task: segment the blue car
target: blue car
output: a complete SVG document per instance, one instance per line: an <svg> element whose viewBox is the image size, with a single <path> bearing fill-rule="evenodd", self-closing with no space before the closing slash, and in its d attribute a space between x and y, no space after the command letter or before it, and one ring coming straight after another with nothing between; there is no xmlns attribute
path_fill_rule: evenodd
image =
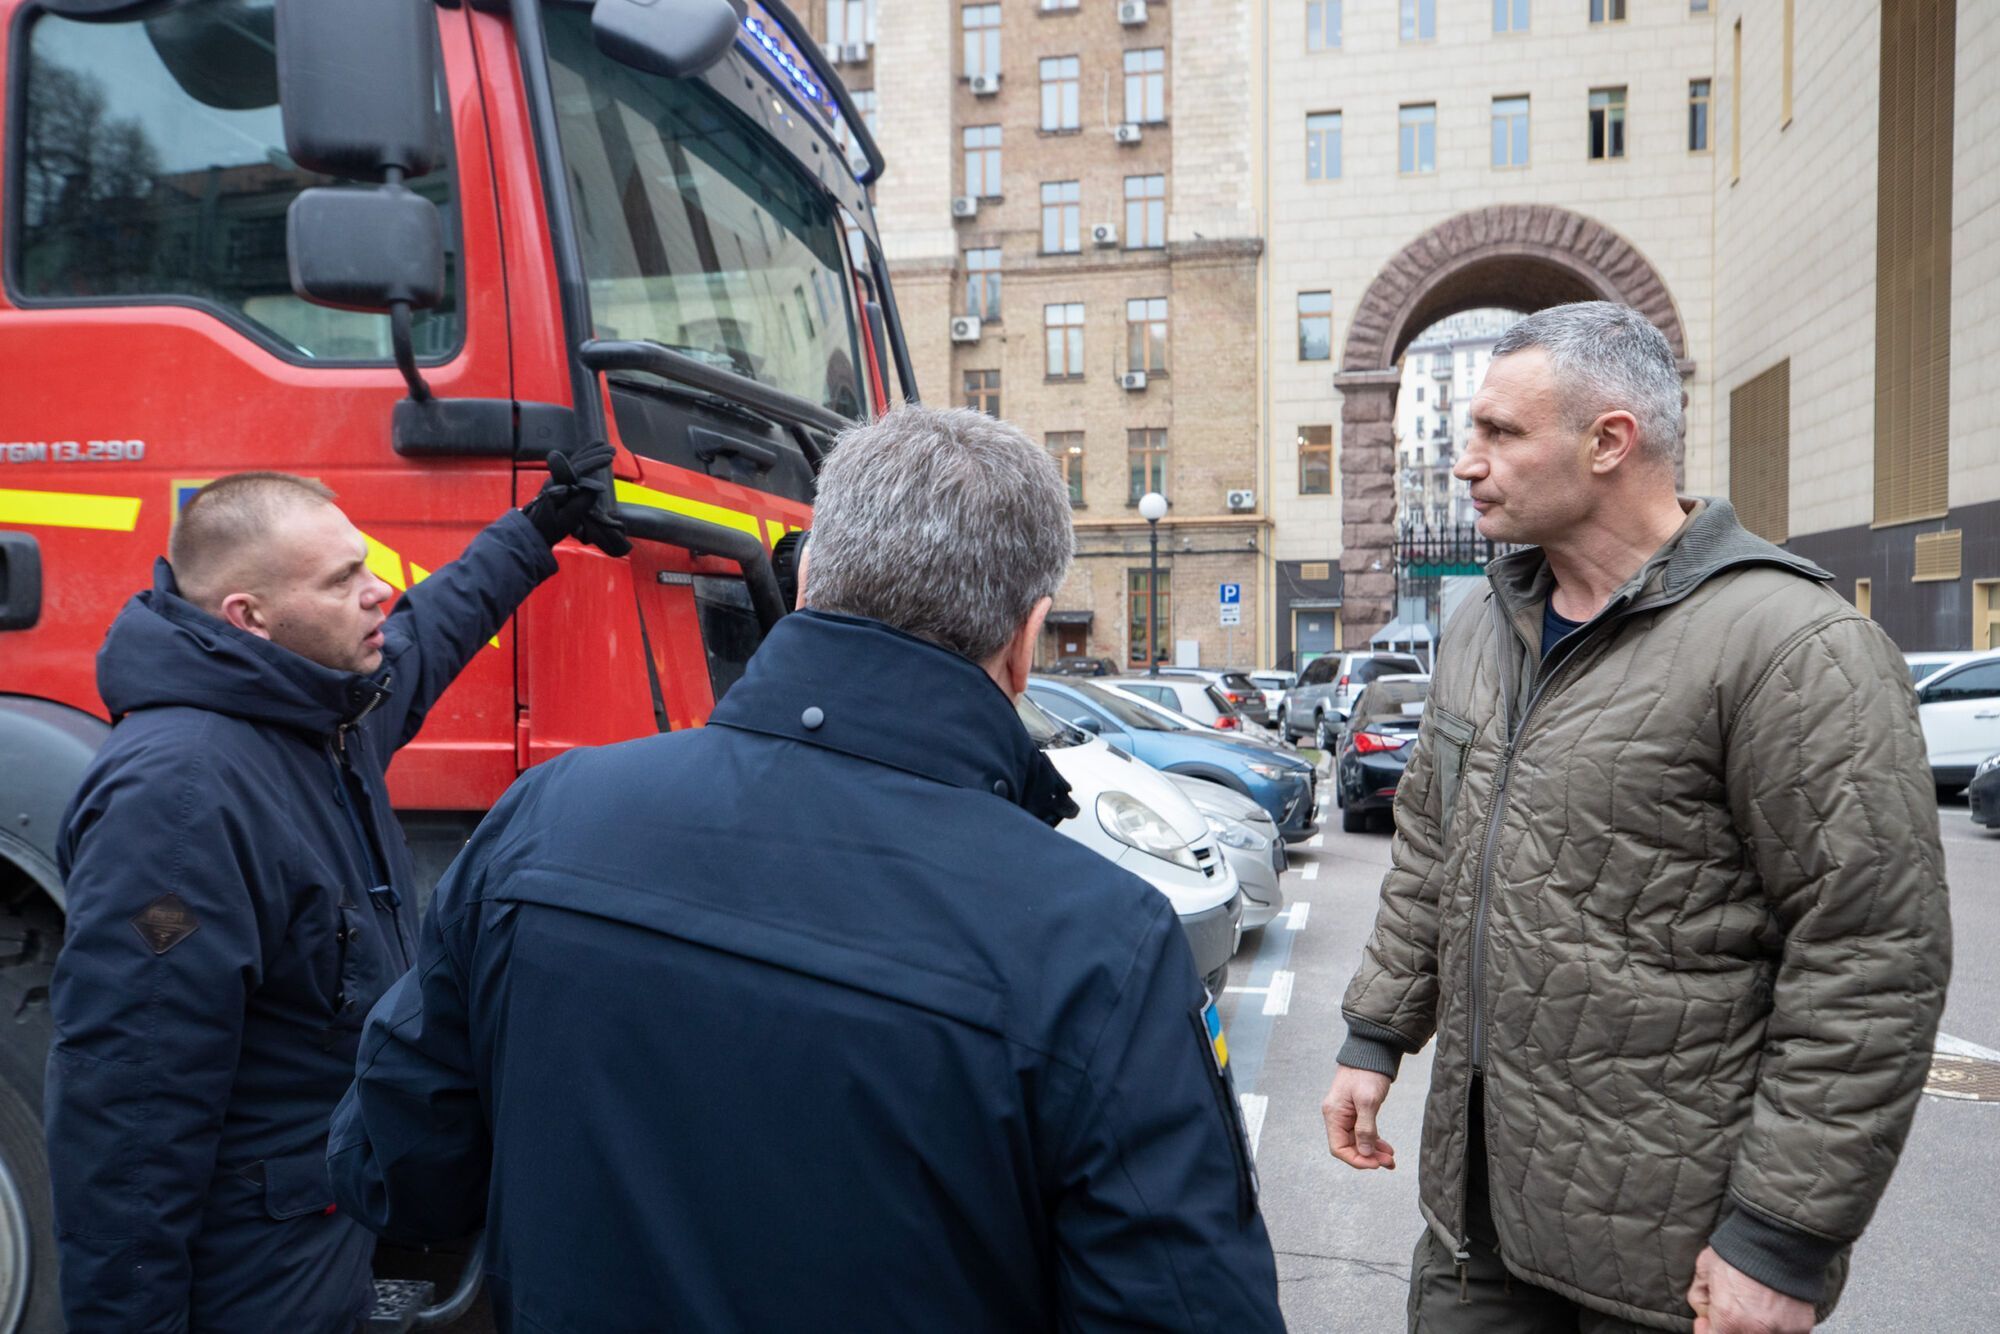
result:
<svg viewBox="0 0 2000 1334"><path fill-rule="evenodd" d="M1204 729L1177 725L1166 717L1085 679L1032 676L1027 694L1050 713L1095 734L1158 770L1212 780L1246 795L1269 813L1286 842L1298 842L1316 833L1315 767L1303 758L1271 746L1225 737Z"/></svg>

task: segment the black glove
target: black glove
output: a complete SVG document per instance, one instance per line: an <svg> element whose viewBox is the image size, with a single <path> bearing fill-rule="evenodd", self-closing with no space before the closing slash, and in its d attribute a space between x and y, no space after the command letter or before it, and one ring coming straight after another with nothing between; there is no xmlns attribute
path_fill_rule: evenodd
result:
<svg viewBox="0 0 2000 1334"><path fill-rule="evenodd" d="M627 555L632 548L617 520L609 513L609 500L602 474L616 454L609 444L597 443L585 447L573 457L557 451L547 455L549 478L535 499L522 508L524 513L551 547L572 534L614 556Z"/></svg>

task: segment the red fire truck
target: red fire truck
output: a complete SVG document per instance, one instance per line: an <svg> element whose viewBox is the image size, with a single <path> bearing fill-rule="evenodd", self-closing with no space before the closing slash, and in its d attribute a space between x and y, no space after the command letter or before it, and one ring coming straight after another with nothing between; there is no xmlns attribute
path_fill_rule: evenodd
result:
<svg viewBox="0 0 2000 1334"><path fill-rule="evenodd" d="M390 773L418 863L432 877L520 770L569 748L701 724L783 606L772 550L808 521L817 467L838 430L916 392L866 193L883 162L847 95L799 21L775 0L331 0L0 0L5 161L0 303L0 1022L0 1332L55 1327L53 1263L39 1125L48 984L65 902L53 852L61 813L108 724L94 684L94 652L122 602L147 584L182 500L211 477L253 467L322 479L368 538L370 568L399 590L422 580L503 509L536 493L548 450L609 439L617 517L635 546L624 559L565 542L558 573L461 676Z"/></svg>

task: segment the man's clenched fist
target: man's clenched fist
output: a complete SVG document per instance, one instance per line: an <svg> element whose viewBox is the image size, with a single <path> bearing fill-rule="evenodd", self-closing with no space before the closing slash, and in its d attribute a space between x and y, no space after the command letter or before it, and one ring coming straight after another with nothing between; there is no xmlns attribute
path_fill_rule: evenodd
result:
<svg viewBox="0 0 2000 1334"><path fill-rule="evenodd" d="M1338 1070L1321 1108L1331 1154L1351 1167L1364 1170L1395 1167L1394 1147L1376 1134L1376 1115L1388 1092L1392 1081L1385 1075L1342 1065Z"/></svg>

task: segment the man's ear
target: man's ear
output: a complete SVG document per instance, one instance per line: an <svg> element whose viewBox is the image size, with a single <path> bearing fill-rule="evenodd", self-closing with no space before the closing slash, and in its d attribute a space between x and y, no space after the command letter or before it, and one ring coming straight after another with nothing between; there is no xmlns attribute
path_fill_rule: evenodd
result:
<svg viewBox="0 0 2000 1334"><path fill-rule="evenodd" d="M220 618L239 629L267 640L271 638L268 625L257 597L249 593L234 593L225 597L218 611Z"/></svg>
<svg viewBox="0 0 2000 1334"><path fill-rule="evenodd" d="M1025 692L1033 666L1035 650L1047 616L1052 606L1052 597L1044 596L1034 604L1024 622L1003 650L995 678L1012 700Z"/></svg>
<svg viewBox="0 0 2000 1334"><path fill-rule="evenodd" d="M1590 465L1592 473L1603 476L1622 466L1630 466L1638 462L1638 425L1633 414L1621 410L1605 414L1593 425L1593 437L1590 447Z"/></svg>

